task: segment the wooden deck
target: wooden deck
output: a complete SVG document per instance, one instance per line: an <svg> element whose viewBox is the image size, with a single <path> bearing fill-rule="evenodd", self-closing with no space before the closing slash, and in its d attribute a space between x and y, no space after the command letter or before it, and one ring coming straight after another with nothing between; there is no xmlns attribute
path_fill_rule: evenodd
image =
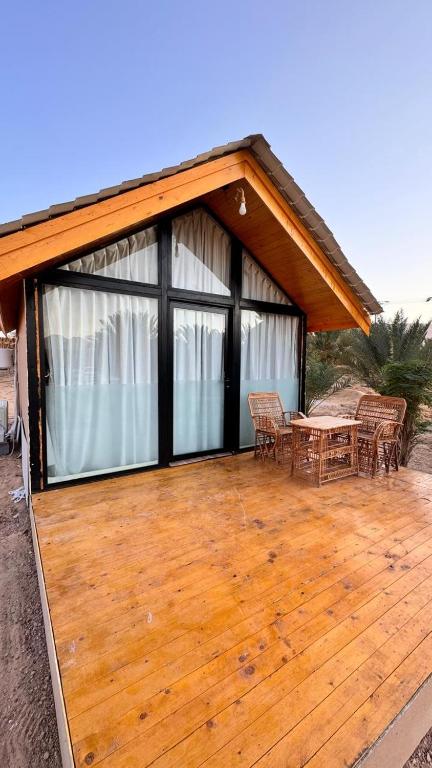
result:
<svg viewBox="0 0 432 768"><path fill-rule="evenodd" d="M45 492L34 499L34 511L65 702L76 766L100 765L104 768L186 767L335 768L352 765L380 735L432 672L432 476L406 470L375 480L353 477L316 489L289 478L286 469L255 461L249 453L244 455Z"/></svg>

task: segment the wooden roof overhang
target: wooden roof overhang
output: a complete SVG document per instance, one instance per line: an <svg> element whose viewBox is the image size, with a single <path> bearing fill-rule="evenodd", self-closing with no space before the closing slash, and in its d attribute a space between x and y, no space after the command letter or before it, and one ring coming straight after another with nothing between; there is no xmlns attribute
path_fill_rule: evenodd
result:
<svg viewBox="0 0 432 768"><path fill-rule="evenodd" d="M371 321L368 311L340 271L330 260L250 151L241 149L175 173L101 201L42 222L0 238L0 313L4 331L16 328L19 287L22 279L36 274L76 254L113 238L176 208L194 202L204 202L269 272L308 316L308 331L328 330L359 327L368 334ZM240 217L234 196L237 186L242 186L246 192L247 214Z"/></svg>

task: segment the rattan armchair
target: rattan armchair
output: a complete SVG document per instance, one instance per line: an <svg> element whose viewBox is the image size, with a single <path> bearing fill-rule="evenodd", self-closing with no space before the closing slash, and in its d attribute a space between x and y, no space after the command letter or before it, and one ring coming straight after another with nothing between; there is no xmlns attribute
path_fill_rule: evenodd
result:
<svg viewBox="0 0 432 768"><path fill-rule="evenodd" d="M362 422L358 432L359 471L374 477L379 469L384 469L387 475L392 467L397 471L399 466L400 433L406 410L406 401L402 398L373 395L364 395L359 400L355 416L356 419Z"/></svg>
<svg viewBox="0 0 432 768"><path fill-rule="evenodd" d="M280 397L277 392L255 392L248 395L249 408L255 431L255 456L264 459L270 457L279 463L292 462L292 429L289 425L291 419L304 418L304 414L297 411L284 411Z"/></svg>

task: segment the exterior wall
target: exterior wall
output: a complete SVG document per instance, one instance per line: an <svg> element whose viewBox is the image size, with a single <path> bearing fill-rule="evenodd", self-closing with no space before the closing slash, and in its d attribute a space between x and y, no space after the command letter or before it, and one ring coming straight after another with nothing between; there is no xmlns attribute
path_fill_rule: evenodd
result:
<svg viewBox="0 0 432 768"><path fill-rule="evenodd" d="M21 445L23 481L26 492L26 497L28 501L30 490L30 479L29 456L30 447L29 438L30 433L29 428L29 404L28 381L27 348L27 331L26 308L24 285L22 281L18 315L17 332L16 363L17 369L16 373L18 414L21 419Z"/></svg>
<svg viewBox="0 0 432 768"><path fill-rule="evenodd" d="M17 331L17 359L18 399L19 413L21 417L23 430L27 439L29 435L28 390L27 344L26 311L24 292L24 285L22 285Z"/></svg>

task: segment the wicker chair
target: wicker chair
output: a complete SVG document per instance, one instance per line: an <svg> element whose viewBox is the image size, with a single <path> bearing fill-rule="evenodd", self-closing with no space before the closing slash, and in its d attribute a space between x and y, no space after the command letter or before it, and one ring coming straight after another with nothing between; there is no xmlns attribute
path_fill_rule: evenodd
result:
<svg viewBox="0 0 432 768"><path fill-rule="evenodd" d="M384 468L387 475L392 467L397 471L399 465L400 433L406 410L406 401L402 398L390 397L375 395L365 395L360 398L354 418L362 422L359 428L358 437L359 471L374 477L380 468Z"/></svg>
<svg viewBox="0 0 432 768"><path fill-rule="evenodd" d="M295 411L284 411L280 397L277 392L255 392L248 395L249 408L255 431L255 457L259 457L264 460L268 457L275 459L278 463L292 462L292 429L289 425L291 419L305 418L303 413Z"/></svg>

